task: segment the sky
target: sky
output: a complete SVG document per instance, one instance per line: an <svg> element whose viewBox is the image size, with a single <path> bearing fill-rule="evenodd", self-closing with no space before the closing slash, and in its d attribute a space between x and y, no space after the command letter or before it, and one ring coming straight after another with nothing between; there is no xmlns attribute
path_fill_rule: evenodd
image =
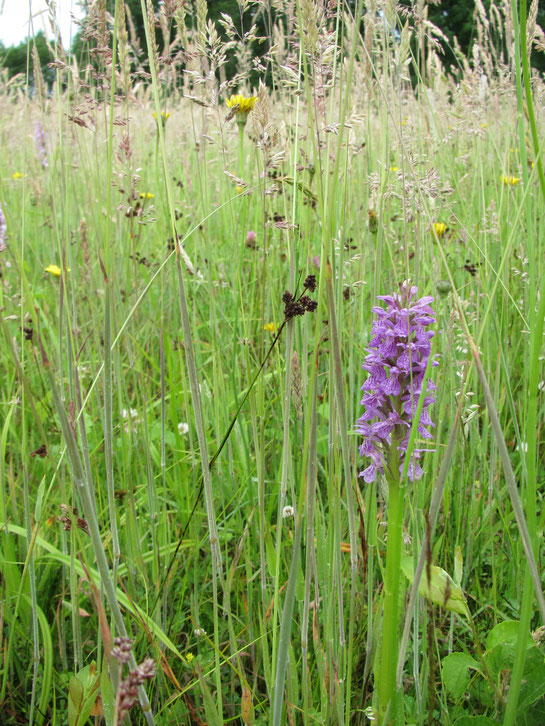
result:
<svg viewBox="0 0 545 726"><path fill-rule="evenodd" d="M52 36L48 16L48 8L45 0L0 0L0 41L6 46L17 45L29 35L33 34L32 27L29 32L29 15L32 14L34 34L42 30L50 37ZM72 14L81 20L83 13L78 3L73 0L56 0L56 14L57 22L60 27L63 46L68 49L71 42L71 38L77 31L77 26L71 21Z"/></svg>

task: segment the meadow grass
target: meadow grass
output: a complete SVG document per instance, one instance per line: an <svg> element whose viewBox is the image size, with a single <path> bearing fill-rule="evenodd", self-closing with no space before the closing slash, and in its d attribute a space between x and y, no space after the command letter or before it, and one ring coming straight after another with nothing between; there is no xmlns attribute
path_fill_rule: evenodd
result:
<svg viewBox="0 0 545 726"><path fill-rule="evenodd" d="M339 7L307 1L280 4L287 17L270 28L275 45L260 60L266 84L250 85L252 31L239 38L226 19L223 40L206 20L206 3L197 2L194 17L179 3L164 4L157 22L171 43L158 47L147 14L147 51L136 55L121 2L112 17L96 2L87 27L95 51L93 68L80 67L55 46L57 80L52 89L20 77L0 84L0 203L6 220L5 249L0 253L2 314L0 475L2 664L0 670L1 723L122 723L122 697L139 699L124 722L167 724L433 724L540 724L545 718L544 610L539 571L542 515L543 327L543 177L539 155L544 84L528 74L525 19L521 27L509 4L476 18L479 43L471 61L461 58L457 76L445 74L436 45L437 32L424 24L417 4L401 19L391 6ZM385 478L364 482L355 429L377 296L397 292L404 279L434 298L437 399L430 412L435 425L421 480L401 482L400 557L395 622L383 621L389 493ZM316 310L291 318L285 314L284 292L300 298L308 275L317 275ZM380 659L386 632L396 649L385 670L397 681L397 698L378 705ZM244 115L228 109L224 99L237 92L257 97L253 109ZM235 49L240 75L225 82L225 59ZM115 641L122 635L133 642L125 671ZM156 665L153 678L136 668L148 658ZM469 615L452 606L455 596L469 608ZM429 598L433 564L438 594ZM128 684L129 669L143 676Z"/></svg>

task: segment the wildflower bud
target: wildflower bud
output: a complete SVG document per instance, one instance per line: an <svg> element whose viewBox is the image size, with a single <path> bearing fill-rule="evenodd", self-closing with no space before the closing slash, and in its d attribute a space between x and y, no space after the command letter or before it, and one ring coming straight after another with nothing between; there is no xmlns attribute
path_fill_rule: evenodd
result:
<svg viewBox="0 0 545 726"><path fill-rule="evenodd" d="M246 246L252 249L255 249L256 235L255 231L251 230L250 229L247 233L246 238Z"/></svg>
<svg viewBox="0 0 545 726"><path fill-rule="evenodd" d="M37 123L35 127L34 135L35 139L37 152L41 165L44 169L48 167L47 155L46 142L46 137L44 129L41 123Z"/></svg>
<svg viewBox="0 0 545 726"><path fill-rule="evenodd" d="M130 638L120 636L115 638L114 643L114 647L112 650L112 654L118 661L122 665L128 663L132 647L132 642Z"/></svg>
<svg viewBox="0 0 545 726"><path fill-rule="evenodd" d="M151 659L147 659L127 676L120 684L117 696L118 714L118 723L122 723L127 712L136 704L138 697L138 688L143 684L145 680L149 680L155 676L155 662Z"/></svg>
<svg viewBox="0 0 545 726"><path fill-rule="evenodd" d="M78 517L78 513L75 507L72 508L72 513L70 516L70 511L67 505L61 503L60 507L62 514L56 518L63 526L63 531L71 531L72 525L72 519L76 520L77 527L89 535L89 529L88 524L85 519Z"/></svg>
<svg viewBox="0 0 545 726"><path fill-rule="evenodd" d="M368 209L368 227L371 234L377 234L378 230L378 217L376 211L373 209Z"/></svg>
<svg viewBox="0 0 545 726"><path fill-rule="evenodd" d="M285 320L289 320L296 316L300 316L304 315L305 311L305 307L298 301L292 300L285 304L284 312Z"/></svg>
<svg viewBox="0 0 545 726"><path fill-rule="evenodd" d="M7 229L7 225L4 213L3 212L2 206L0 203L0 252L2 252L6 249Z"/></svg>
<svg viewBox="0 0 545 726"><path fill-rule="evenodd" d="M317 284L316 277L315 275L308 275L305 280L303 286L303 287L313 293L316 289Z"/></svg>
<svg viewBox="0 0 545 726"><path fill-rule="evenodd" d="M300 299L300 304L304 307L305 311L313 312L317 307L317 302L309 297L303 294Z"/></svg>
<svg viewBox="0 0 545 726"><path fill-rule="evenodd" d="M436 223L438 222L432 224L431 228L433 241L436 242L438 238L442 238L448 230L447 224L443 223Z"/></svg>
<svg viewBox="0 0 545 726"><path fill-rule="evenodd" d="M447 280L442 280L436 283L436 289L440 296L445 297L452 289L450 282Z"/></svg>

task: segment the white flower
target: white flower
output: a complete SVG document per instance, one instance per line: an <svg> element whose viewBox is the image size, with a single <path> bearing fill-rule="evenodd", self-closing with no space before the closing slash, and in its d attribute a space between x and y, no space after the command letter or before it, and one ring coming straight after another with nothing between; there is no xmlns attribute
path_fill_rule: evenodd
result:
<svg viewBox="0 0 545 726"><path fill-rule="evenodd" d="M206 635L206 631L202 628L195 628L194 631L194 636L199 637L207 636Z"/></svg>
<svg viewBox="0 0 545 726"><path fill-rule="evenodd" d="M283 518L289 518L294 516L294 510L293 506L289 505L288 505L283 508L282 514Z"/></svg>
<svg viewBox="0 0 545 726"><path fill-rule="evenodd" d="M177 424L178 432L180 435L184 435L188 433L189 429L189 425L185 422L181 422Z"/></svg>

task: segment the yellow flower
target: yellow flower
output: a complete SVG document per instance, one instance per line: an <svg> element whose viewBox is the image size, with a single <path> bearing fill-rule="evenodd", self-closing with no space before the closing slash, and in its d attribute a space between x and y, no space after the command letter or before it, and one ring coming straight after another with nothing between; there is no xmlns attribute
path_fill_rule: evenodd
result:
<svg viewBox="0 0 545 726"><path fill-rule="evenodd" d="M148 200L151 199L152 199L156 196L152 193L148 192L141 192L140 194L140 198Z"/></svg>
<svg viewBox="0 0 545 726"><path fill-rule="evenodd" d="M187 652L186 654L186 658L188 663L191 663L194 658L194 654L191 652Z"/></svg>
<svg viewBox="0 0 545 726"><path fill-rule="evenodd" d="M275 332L277 327L276 324L277 323L271 322L270 323L266 323L263 327L264 330L268 332L274 333Z"/></svg>
<svg viewBox="0 0 545 726"><path fill-rule="evenodd" d="M16 180L17 180L23 177L23 174L19 172L14 172L12 176L13 179Z"/></svg>
<svg viewBox="0 0 545 726"><path fill-rule="evenodd" d="M434 235L438 238L442 238L447 230L448 229L446 224L441 222L442 223L433 223L432 226L432 231Z"/></svg>
<svg viewBox="0 0 545 726"><path fill-rule="evenodd" d="M170 116L170 113L168 112L163 111L160 115L162 120L166 121ZM156 112L152 112L152 115L155 120L157 120L157 116Z"/></svg>
<svg viewBox="0 0 545 726"><path fill-rule="evenodd" d="M241 194L243 191L243 187L241 185L237 185L236 190L237 194Z"/></svg>
<svg viewBox="0 0 545 726"><path fill-rule="evenodd" d="M480 128L484 129L488 128L488 124L485 122L480 124Z"/></svg>
<svg viewBox="0 0 545 726"><path fill-rule="evenodd" d="M395 172L399 171L399 167L395 166L390 166L389 169L390 172Z"/></svg>
<svg viewBox="0 0 545 726"><path fill-rule="evenodd" d="M60 268L55 264L50 264L45 269L45 271L57 277L60 277L62 272ZM66 271L70 273L70 268L67 268Z"/></svg>
<svg viewBox="0 0 545 726"><path fill-rule="evenodd" d="M257 100L256 96L246 97L240 93L236 95L231 95L231 97L225 100L226 104L229 108L236 109L237 116L247 116L253 109Z"/></svg>
<svg viewBox="0 0 545 726"><path fill-rule="evenodd" d="M507 176L501 175L500 179L503 184L507 186L513 186L518 184L521 180L519 177L512 176L512 175Z"/></svg>

